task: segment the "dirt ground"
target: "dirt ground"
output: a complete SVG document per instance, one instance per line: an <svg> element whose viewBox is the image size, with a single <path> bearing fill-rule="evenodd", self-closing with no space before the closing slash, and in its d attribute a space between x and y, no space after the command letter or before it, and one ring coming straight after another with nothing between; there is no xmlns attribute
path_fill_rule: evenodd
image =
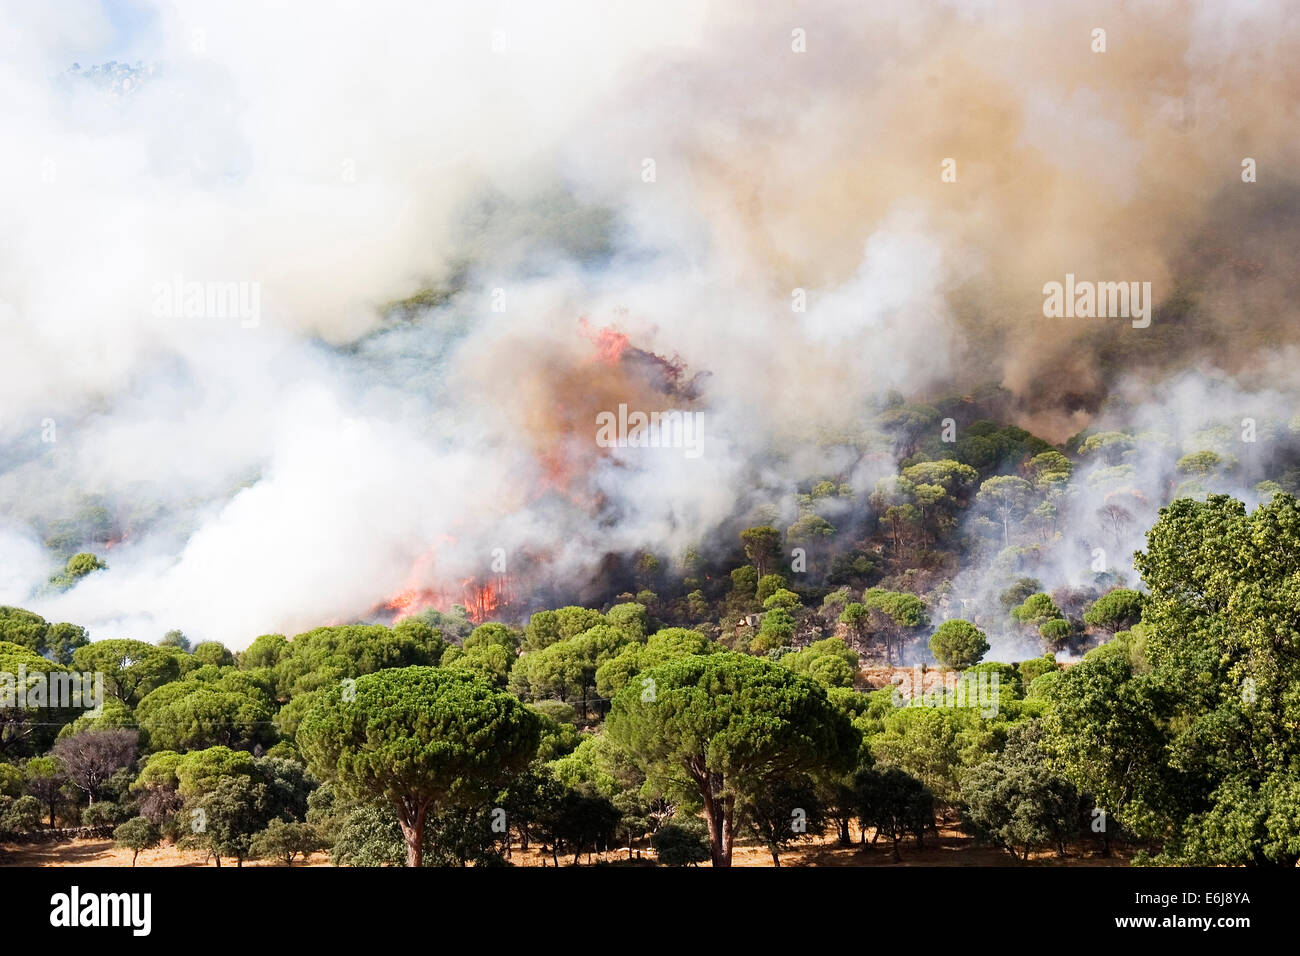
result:
<svg viewBox="0 0 1300 956"><path fill-rule="evenodd" d="M132 863L132 851L116 847L111 839L78 838L58 843L8 844L0 845L0 867L130 867ZM172 845L167 844L155 849L141 851L136 861L136 867L198 867L215 865L204 851L179 849ZM294 860L293 866L329 866L328 854L317 853L305 864L300 857ZM278 865L274 861L245 861L245 866L265 866ZM223 858L222 866L234 867L234 860Z"/></svg>
<svg viewBox="0 0 1300 956"><path fill-rule="evenodd" d="M1014 862L1004 850L978 844L954 828L941 826L939 838L928 837L919 851L910 838L900 846L901 863L894 863L887 841L866 845L838 846L830 836L794 846L781 854L781 866L797 867L814 866L1128 866L1127 855L1118 852L1108 859L1076 847L1062 860L1052 850L1035 853L1028 864ZM0 866L130 867L132 851L116 848L110 839L77 839L59 843L0 846ZM215 865L202 851L183 850L169 845L139 853L137 867L198 867ZM735 848L733 859L734 866L755 867L772 866L771 856L765 847L743 843ZM550 855L541 853L535 845L526 853L514 846L509 860L517 866L553 866ZM626 850L580 856L580 865L601 862L617 865L628 865ZM292 866L329 866L328 854L316 853L307 861L296 859ZM648 847L641 850L641 866L654 858ZM246 861L245 866L275 866L276 861ZM560 855L560 866L573 865L573 855ZM224 867L234 867L234 860L223 859ZM861 836L855 828L853 832L855 842Z"/></svg>

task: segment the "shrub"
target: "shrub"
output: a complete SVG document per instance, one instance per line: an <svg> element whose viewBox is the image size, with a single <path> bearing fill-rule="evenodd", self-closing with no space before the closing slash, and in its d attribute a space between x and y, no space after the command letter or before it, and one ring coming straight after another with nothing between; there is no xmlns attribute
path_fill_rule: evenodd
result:
<svg viewBox="0 0 1300 956"><path fill-rule="evenodd" d="M651 837L651 844L657 855L660 863L671 866L694 866L710 859L710 845L705 826L701 821L693 818L679 823L669 823L659 828Z"/></svg>
<svg viewBox="0 0 1300 956"><path fill-rule="evenodd" d="M158 826L143 817L135 817L116 827L113 834L114 839L118 846L133 850L132 867L135 866L139 852L156 847L161 841L161 832Z"/></svg>

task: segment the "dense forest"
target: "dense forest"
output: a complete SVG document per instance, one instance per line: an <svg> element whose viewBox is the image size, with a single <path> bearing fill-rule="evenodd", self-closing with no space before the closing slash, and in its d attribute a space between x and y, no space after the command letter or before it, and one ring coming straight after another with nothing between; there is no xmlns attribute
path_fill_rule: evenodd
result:
<svg viewBox="0 0 1300 956"><path fill-rule="evenodd" d="M323 850L339 865L499 865L538 849L555 864L601 858L730 866L737 845L763 846L774 865L794 845L884 839L899 860L948 823L1014 858L1104 856L1163 864L1294 865L1300 858L1300 620L1300 520L1285 426L1275 426L1277 452L1254 462L1276 473L1238 498L1220 491L1242 481L1227 427L1205 429L1173 451L1158 435L1089 431L1057 447L1020 429L892 400L873 422L897 471L862 489L833 474L808 484L790 523L740 526L731 545L670 556L646 552L613 561L610 576L633 584L596 607L503 608L502 620L479 620L462 605L426 609L395 622L323 626L291 637L265 633L237 652L172 631L157 642L103 638L18 608L0 608L0 830L10 842L73 826L108 835L135 854L168 841L238 866L252 857L289 863ZM105 698L96 714L17 694L13 674L31 683L58 672L102 675ZM1159 509L1131 485L1153 446L1166 451L1169 504ZM75 552L48 587L67 590L105 567L95 553ZM1118 550L1146 514L1154 512L1141 549L1130 559Z"/></svg>
<svg viewBox="0 0 1300 956"><path fill-rule="evenodd" d="M1288 3L852 2L463 3L184 4L154 0L83 0L64 12L10 3L0 37L6 139L0 258L0 865L238 866L246 888L265 866L393 867L330 875L381 894L409 868L885 866L894 904L949 909L1045 918L1059 935L1063 900L1089 899L1087 919L1140 915L1125 887L1146 875L1094 867L1175 866L1294 868L1300 860L1300 199L1300 32ZM904 866L1002 865L1008 881L906 894ZM193 931L193 885L162 878L156 910ZM1038 907L1006 887L1038 866L1056 868ZM1150 892L1233 895L1187 869ZM317 894L293 930L338 924ZM146 884L118 869L107 889Z"/></svg>

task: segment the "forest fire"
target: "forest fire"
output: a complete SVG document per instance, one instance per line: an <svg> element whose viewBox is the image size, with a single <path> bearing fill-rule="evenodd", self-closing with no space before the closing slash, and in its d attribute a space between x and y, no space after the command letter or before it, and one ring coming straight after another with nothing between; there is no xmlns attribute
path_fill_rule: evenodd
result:
<svg viewBox="0 0 1300 956"><path fill-rule="evenodd" d="M624 352L630 346L629 337L612 326L605 326L597 329L593 329L586 317L579 317L579 325L582 333L594 343L598 359L608 365L614 365L620 360Z"/></svg>
<svg viewBox="0 0 1300 956"><path fill-rule="evenodd" d="M606 504L606 494L590 480L609 452L596 441L597 416L631 402L640 408L687 407L697 399L703 372L688 376L684 363L676 357L666 358L632 344L629 335L611 325L596 327L585 317L578 318L580 336L591 343L592 351L564 351L549 362L537 363L547 374L536 374L518 383L527 392L526 411L515 434L528 444L534 467L519 488L519 499L507 508L545 498L588 515L597 515ZM444 535L413 563L404 584L371 611L373 616L396 623L432 607L446 613L454 605L463 605L474 624L501 617L512 605L518 610L517 582L500 573L462 577L467 567L462 563L453 571L448 557L457 544L455 536ZM474 522L479 531L491 520L480 514Z"/></svg>
<svg viewBox="0 0 1300 956"><path fill-rule="evenodd" d="M423 589L407 588L395 594L378 606L377 611L392 614L394 623L405 619L429 607L434 607L444 603L438 593L431 589Z"/></svg>
<svg viewBox="0 0 1300 956"><path fill-rule="evenodd" d="M494 578L481 582L473 578L466 579L462 584L465 595L464 605L468 616L475 624L486 622L496 611L502 610L510 604L510 581L507 575L499 575Z"/></svg>
<svg viewBox="0 0 1300 956"><path fill-rule="evenodd" d="M512 599L511 581L508 575L496 575L489 579L466 578L460 584L459 591L448 591L430 587L411 587L399 591L380 604L374 611L375 616L389 617L394 624L414 616L430 608L449 613L454 604L461 604L466 610L466 616L476 625L491 619L493 615L508 608Z"/></svg>

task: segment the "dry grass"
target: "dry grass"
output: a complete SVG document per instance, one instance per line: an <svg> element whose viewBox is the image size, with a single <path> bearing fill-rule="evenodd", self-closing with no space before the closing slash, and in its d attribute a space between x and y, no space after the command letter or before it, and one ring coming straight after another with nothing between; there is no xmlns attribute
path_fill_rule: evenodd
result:
<svg viewBox="0 0 1300 956"><path fill-rule="evenodd" d="M0 866L73 867L131 867L133 851L116 847L111 839L76 838L65 842L0 846ZM199 867L215 865L205 852L200 850L182 850L170 844L155 849L141 851L136 861L136 867ZM329 865L327 853L317 853L307 862L295 858L294 867ZM265 866L276 865L273 861L246 861L245 866ZM233 859L223 858L222 866L234 867Z"/></svg>
<svg viewBox="0 0 1300 956"><path fill-rule="evenodd" d="M938 839L930 836L919 850L910 839L901 845L901 863L895 863L887 841L841 847L830 838L796 845L781 854L782 867L830 866L841 867L890 866L1128 866L1127 854L1117 853L1109 858L1076 850L1063 860L1051 851L1036 852L1028 864L1014 862L1004 851L980 845L951 826L940 826ZM76 839L61 843L0 846L0 866L79 867L130 867L132 851L116 848L110 839ZM199 867L215 865L203 851L179 849L170 845L139 853L137 867ZM765 847L742 843L734 850L733 865L745 867L770 867L773 861ZM514 846L510 860L517 866L552 867L551 856L533 845L527 853ZM581 864L603 862L615 865L629 865L625 851L580 856ZM329 866L328 854L316 853L307 861L296 859L292 866ZM641 849L641 866L653 859L653 851ZM246 861L245 866L275 866L275 861ZM560 866L572 865L573 855L560 855ZM233 867L234 861L226 859L222 866ZM855 829L855 841L861 836Z"/></svg>

